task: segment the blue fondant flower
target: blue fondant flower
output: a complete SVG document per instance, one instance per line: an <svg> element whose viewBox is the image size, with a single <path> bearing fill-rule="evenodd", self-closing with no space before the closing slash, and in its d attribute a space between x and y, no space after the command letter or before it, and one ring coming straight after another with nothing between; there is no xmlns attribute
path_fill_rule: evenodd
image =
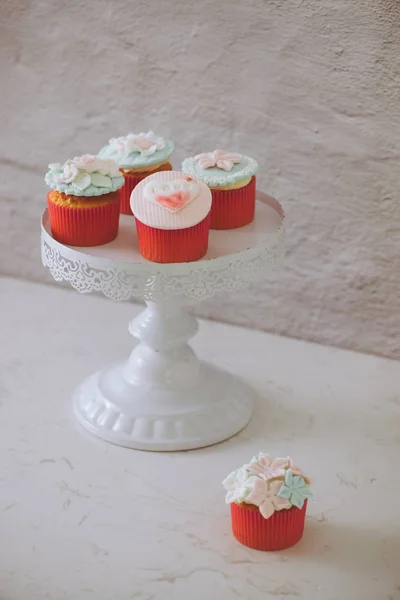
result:
<svg viewBox="0 0 400 600"><path fill-rule="evenodd" d="M312 497L312 494L303 477L299 476L294 476L290 469L286 471L285 477L285 481L277 495L281 497L289 500L292 505L297 507L300 509L302 508L306 499Z"/></svg>

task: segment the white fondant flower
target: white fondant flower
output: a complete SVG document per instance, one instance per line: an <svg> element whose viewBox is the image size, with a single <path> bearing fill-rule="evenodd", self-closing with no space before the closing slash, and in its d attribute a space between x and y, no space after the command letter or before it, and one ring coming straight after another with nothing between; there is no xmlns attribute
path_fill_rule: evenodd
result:
<svg viewBox="0 0 400 600"><path fill-rule="evenodd" d="M223 482L223 485L227 491L225 499L227 504L232 503L239 503L243 502L248 493L249 489L250 483L249 475L245 467L243 467L229 474Z"/></svg>
<svg viewBox="0 0 400 600"><path fill-rule="evenodd" d="M82 168L95 170L91 167L97 162L97 157L94 155L89 154L85 154L79 157L75 157L74 156L73 163Z"/></svg>
<svg viewBox="0 0 400 600"><path fill-rule="evenodd" d="M156 137L153 131L148 131L150 132L138 134L130 133L126 136L110 139L109 143L117 152L121 156L127 156L132 153L140 153L141 156L149 156L155 153L156 151L164 148L166 144L165 140L161 137Z"/></svg>
<svg viewBox="0 0 400 600"><path fill-rule="evenodd" d="M76 168L87 173L97 172L103 175L108 175L111 177L116 177L121 174L118 167L116 163L112 160L103 159L94 155L86 154L79 157L74 157L71 162Z"/></svg>
<svg viewBox="0 0 400 600"><path fill-rule="evenodd" d="M256 476L251 478L250 483L250 491L246 497L246 503L250 503L258 506L263 518L268 519L275 511L279 511L286 508L290 508L291 504L288 499L277 496L281 489L284 482L277 480L269 482L262 478Z"/></svg>
<svg viewBox="0 0 400 600"><path fill-rule="evenodd" d="M55 176L55 181L58 183L63 183L65 184L70 183L74 181L78 174L78 168L73 164L67 161L64 166L63 168L63 172Z"/></svg>
<svg viewBox="0 0 400 600"><path fill-rule="evenodd" d="M202 153L195 156L195 159L198 160L200 167L204 169L215 167L222 169L226 171L230 171L233 167L233 165L240 162L240 155L231 153L218 149L217 149L212 152L206 153Z"/></svg>
<svg viewBox="0 0 400 600"><path fill-rule="evenodd" d="M279 477L284 477L285 473L285 469L288 467L289 463L287 458L278 458L274 459L267 454L260 453L258 457L254 457L254 458L248 466L248 470L253 473L261 476L267 480L273 479Z"/></svg>

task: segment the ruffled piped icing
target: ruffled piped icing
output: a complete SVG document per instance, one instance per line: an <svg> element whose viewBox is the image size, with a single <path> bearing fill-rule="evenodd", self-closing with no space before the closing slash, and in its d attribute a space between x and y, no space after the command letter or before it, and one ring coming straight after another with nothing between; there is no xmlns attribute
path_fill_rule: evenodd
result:
<svg viewBox="0 0 400 600"><path fill-rule="evenodd" d="M131 169L138 169L167 161L167 160L174 150L174 145L172 141L156 135L153 131L137 133L130 133L125 136L118 137L110 139L108 144L100 150L99 156L114 160L120 168Z"/></svg>
<svg viewBox="0 0 400 600"><path fill-rule="evenodd" d="M66 194L83 197L97 196L113 192L121 188L124 184L124 178L117 165L113 160L106 160L94 155L86 154L81 156L68 159L64 164L58 163L49 164L49 170L45 176L45 181L48 186L53 189Z"/></svg>
<svg viewBox="0 0 400 600"><path fill-rule="evenodd" d="M261 515L266 519L272 516L275 511L292 508L294 506L300 509L303 507L305 500L312 497L310 486L311 481L293 461L290 457L284 458L273 458L269 455L261 452L248 463L229 474L223 482L223 486L227 490L226 503L246 503L258 506Z"/></svg>
<svg viewBox="0 0 400 600"><path fill-rule="evenodd" d="M253 158L243 155L228 152L218 149L211 152L202 153L185 159L182 163L182 171L186 174L190 176L196 177L211 187L224 187L253 176L258 170L258 164Z"/></svg>

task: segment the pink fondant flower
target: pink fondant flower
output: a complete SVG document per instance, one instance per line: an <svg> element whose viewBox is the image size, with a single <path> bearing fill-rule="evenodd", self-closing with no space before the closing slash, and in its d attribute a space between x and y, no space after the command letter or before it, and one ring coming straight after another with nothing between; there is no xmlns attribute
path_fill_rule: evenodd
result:
<svg viewBox="0 0 400 600"><path fill-rule="evenodd" d="M136 134L134 133L129 133L128 135L116 138L112 138L109 143L121 156L127 156L132 153L139 153L143 156L149 156L153 154L158 150L165 148L165 141L163 138L155 136L154 132L150 131L149 132Z"/></svg>
<svg viewBox="0 0 400 600"><path fill-rule="evenodd" d="M254 477L249 480L250 491L246 497L245 502L258 506L263 518L268 519L275 511L279 511L286 508L290 508L291 505L288 499L277 496L281 489L284 482L277 480L269 482L262 478Z"/></svg>
<svg viewBox="0 0 400 600"><path fill-rule="evenodd" d="M232 169L234 164L240 162L240 155L231 153L218 149L217 149L212 152L206 153L202 153L195 156L195 159L198 160L200 167L204 169L215 167L228 171Z"/></svg>
<svg viewBox="0 0 400 600"><path fill-rule="evenodd" d="M75 157L74 159L75 161L79 161L84 164L89 164L95 162L97 159L98 158L94 155L89 154L85 154L80 157Z"/></svg>
<svg viewBox="0 0 400 600"><path fill-rule="evenodd" d="M112 177L116 177L120 175L119 169L117 165L113 160L103 159L97 156L87 154L79 157L75 157L71 162L76 168L84 172L90 173L97 172L104 175L108 175Z"/></svg>
<svg viewBox="0 0 400 600"><path fill-rule="evenodd" d="M78 174L78 170L76 166L73 164L67 162L64 166L63 168L63 172L55 177L55 181L58 183L63 183L67 184L72 182Z"/></svg>
<svg viewBox="0 0 400 600"><path fill-rule="evenodd" d="M134 138L133 143L141 150L147 150L153 146L154 145L154 141L144 136L136 136L138 137Z"/></svg>
<svg viewBox="0 0 400 600"><path fill-rule="evenodd" d="M79 169L83 171L89 172L98 171L98 163L100 159L96 156L87 154L80 156L76 156L72 159L71 163Z"/></svg>
<svg viewBox="0 0 400 600"><path fill-rule="evenodd" d="M258 457L254 459L248 466L248 470L253 473L259 475L265 479L268 480L283 476L284 478L285 473L285 469L288 465L288 459L280 458L272 459L269 455L260 453Z"/></svg>

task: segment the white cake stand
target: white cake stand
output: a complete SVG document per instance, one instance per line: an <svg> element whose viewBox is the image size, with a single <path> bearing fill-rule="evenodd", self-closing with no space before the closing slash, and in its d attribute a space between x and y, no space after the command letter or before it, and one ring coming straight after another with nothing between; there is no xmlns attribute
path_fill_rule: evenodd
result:
<svg viewBox="0 0 400 600"><path fill-rule="evenodd" d="M134 218L121 215L119 236L112 243L102 246L87 248L68 247L52 239L47 211L43 214L41 247L43 264L48 267L55 281L67 281L81 293L97 291L114 300L127 300L132 297L144 298L148 308L129 324L129 331L139 341L126 361L111 365L87 378L76 390L73 399L75 417L88 431L109 442L141 450L164 451L191 449L213 444L233 436L245 426L252 416L253 391L235 376L198 359L187 342L198 330L197 320L182 309L184 298L205 299L222 290L231 292L264 278L282 251L284 214L279 202L258 191L256 217L252 224L233 231L211 231L208 254L199 262L161 265L144 260L138 252Z"/></svg>

